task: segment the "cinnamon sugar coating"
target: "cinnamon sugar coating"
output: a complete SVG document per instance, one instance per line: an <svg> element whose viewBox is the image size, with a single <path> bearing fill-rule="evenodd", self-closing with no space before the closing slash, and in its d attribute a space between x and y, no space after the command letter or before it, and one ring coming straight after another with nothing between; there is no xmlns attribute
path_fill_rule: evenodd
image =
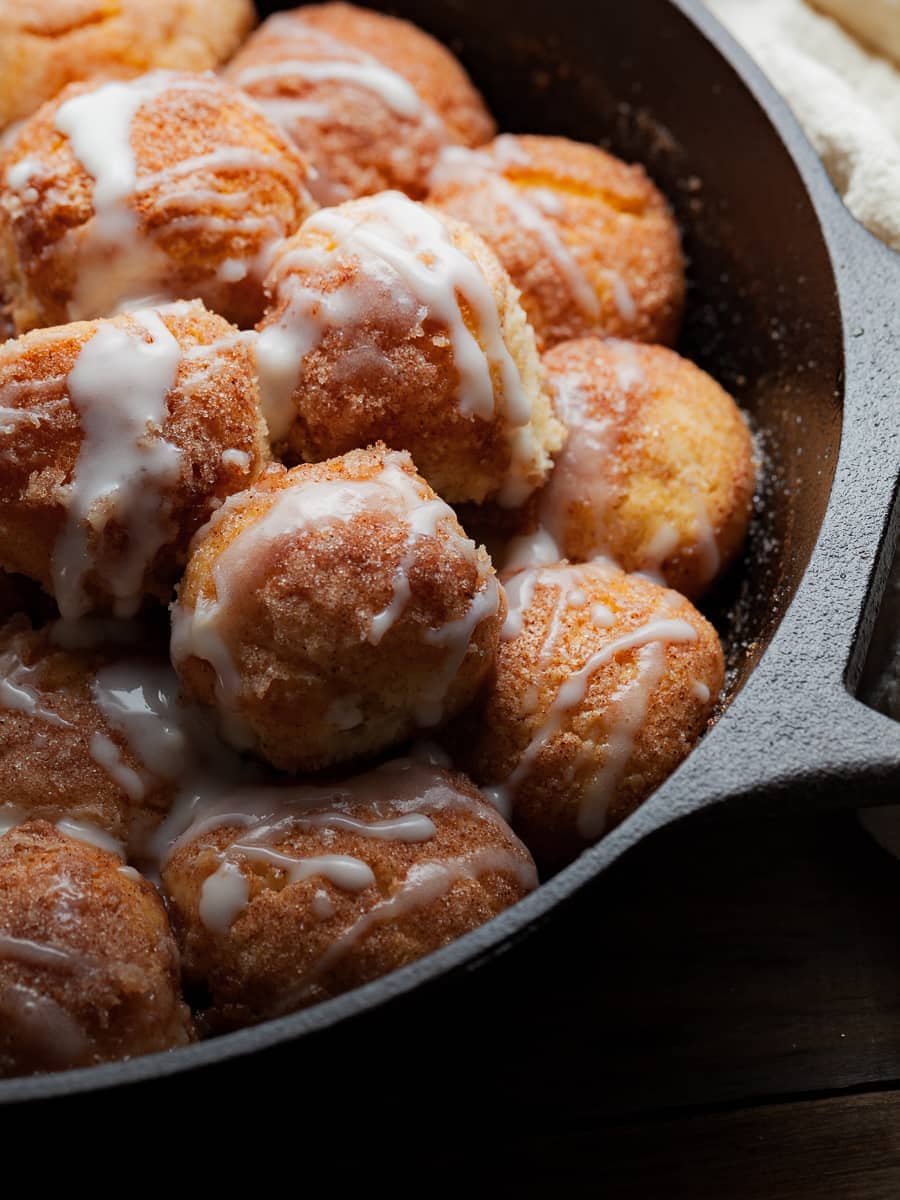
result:
<svg viewBox="0 0 900 1200"><path fill-rule="evenodd" d="M481 787L497 788L512 810L512 823L539 861L560 866L631 814L690 752L706 725L724 680L723 654L716 631L686 599L638 575L629 575L602 561L578 567L564 564L525 570L505 579L510 611L491 678L474 705L455 723L450 742L456 760Z"/></svg>
<svg viewBox="0 0 900 1200"><path fill-rule="evenodd" d="M36 4L4 3L0 8L0 45L3 51L3 72L0 81L0 128L28 116L68 84L96 76L131 77L155 67L200 71L215 68L232 54L255 23L253 0L43 0Z"/></svg>
<svg viewBox="0 0 900 1200"><path fill-rule="evenodd" d="M275 800L268 826L225 824L180 845L163 870L163 882L182 951L187 978L206 987L212 1003L202 1017L204 1027L217 1031L255 1022L324 1000L380 977L440 947L489 920L537 885L532 857L490 805L463 775L402 760L328 789L282 789L282 808ZM333 866L336 855L350 863L346 878ZM225 865L226 891L215 895Z"/></svg>
<svg viewBox="0 0 900 1200"><path fill-rule="evenodd" d="M472 159L450 153L434 172L428 202L472 226L490 245L522 294L522 302L542 348L592 333L671 345L677 337L684 301L684 267L678 228L666 201L641 166L627 164L595 146L556 137L502 135Z"/></svg>
<svg viewBox="0 0 900 1200"><path fill-rule="evenodd" d="M173 799L175 782L155 774L151 766L139 759L127 737L109 721L98 705L95 692L98 671L121 657L111 648L103 650L68 650L54 641L52 626L34 631L24 617L15 617L0 630L0 673L15 695L0 707L0 827L14 815L16 820L73 821L94 828L124 846L144 836L159 821ZM125 786L123 778L141 781L140 793ZM112 752L111 757L97 752L98 737ZM137 661L151 671L153 660L138 654ZM108 759L115 764L113 772L103 763Z"/></svg>
<svg viewBox="0 0 900 1200"><path fill-rule="evenodd" d="M215 706L231 742L255 750L283 770L312 770L383 749L448 718L470 700L491 664L504 613L490 560L465 535L452 512L417 474L409 456L377 447L318 464L269 471L250 491L230 499L196 541L173 613L173 660L189 696Z"/></svg>
<svg viewBox="0 0 900 1200"><path fill-rule="evenodd" d="M660 574L671 587L694 599L705 593L739 553L748 529L758 467L748 425L736 403L713 378L668 348L589 338L558 345L543 357L557 411L569 430L569 438L549 482L536 499L535 518L553 534L562 555L577 563L605 554L627 570Z"/></svg>
<svg viewBox="0 0 900 1200"><path fill-rule="evenodd" d="M24 122L0 157L0 293L11 333L106 315L145 299L202 299L211 308L241 326L253 325L263 311L262 283L267 255L275 241L294 231L315 206L306 188L307 163L243 93L212 75L160 71L122 83L99 81L71 85Z"/></svg>
<svg viewBox="0 0 900 1200"><path fill-rule="evenodd" d="M328 205L395 187L418 199L424 197L429 172L441 149L450 142L474 147L488 140L495 131L493 120L465 72L449 50L409 22L347 4L309 5L271 16L239 51L224 73L231 82L243 87L286 132L316 168L310 187L319 203Z"/></svg>
<svg viewBox="0 0 900 1200"><path fill-rule="evenodd" d="M141 589L146 596L168 601L186 560L190 538L227 496L253 482L270 460L267 433L259 408L251 348L245 335L197 302L154 310L177 344L179 356L173 386L161 397L167 416L155 440L169 443L180 455L172 480L159 486L159 511L165 515L162 543L147 564ZM71 376L82 352L100 332L111 328L132 333L142 345L151 341L152 328L144 328L140 313L33 332L0 345L0 566L39 581L52 595L54 589L53 556L72 501L71 490L85 442L85 418L71 397ZM129 554L142 530L130 528L124 512L102 524L92 509L91 528L85 522L86 550L92 564L83 584L93 610L109 610L114 602L109 582ZM125 391L116 396L116 405L128 406L133 399ZM146 369L135 355L134 373Z"/></svg>
<svg viewBox="0 0 900 1200"><path fill-rule="evenodd" d="M276 394L266 409L275 449L314 462L378 441L410 452L424 477L449 502L495 499L517 506L545 480L565 434L552 412L533 334L511 282L489 247L467 227L415 204L394 192L322 210L281 246L266 284L272 302L260 326L259 353L263 401ZM486 384L488 402L475 391Z"/></svg>
<svg viewBox="0 0 900 1200"><path fill-rule="evenodd" d="M63 835L45 822L32 822L0 838L0 1076L92 1065L185 1045L192 1039L192 1020L180 994L178 954L163 904L154 888L144 880L124 872L117 856Z"/></svg>

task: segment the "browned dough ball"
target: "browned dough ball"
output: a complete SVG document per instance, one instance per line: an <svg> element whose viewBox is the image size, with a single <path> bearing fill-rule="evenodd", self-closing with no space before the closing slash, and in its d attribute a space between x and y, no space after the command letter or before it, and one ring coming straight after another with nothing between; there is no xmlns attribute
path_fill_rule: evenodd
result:
<svg viewBox="0 0 900 1200"><path fill-rule="evenodd" d="M504 609L490 559L465 536L453 513L418 475L408 455L382 447L287 471L273 468L254 488L228 501L197 539L173 611L172 658L189 696L216 707L226 737L240 748L251 748L283 770L306 771L380 751L452 716L471 699L492 663Z"/></svg>
<svg viewBox="0 0 900 1200"><path fill-rule="evenodd" d="M5 3L0 6L0 47L3 69L0 79L0 130L11 122L31 115L41 103L57 94L66 84L99 75L128 77L159 67L201 71L215 67L231 55L252 27L256 16L251 0L42 0L38 4Z"/></svg>
<svg viewBox="0 0 900 1200"><path fill-rule="evenodd" d="M483 787L512 809L512 823L539 861L556 864L568 861L635 810L687 755L707 725L723 682L723 653L716 632L683 596L600 561L575 567L567 564L526 569L504 579L510 607L493 674L477 703L462 716L451 739L458 763Z"/></svg>
<svg viewBox="0 0 900 1200"><path fill-rule="evenodd" d="M195 301L125 314L108 321L84 322L30 333L0 346L0 566L39 581L57 600L65 617L112 610L131 616L146 596L168 601L185 562L190 539L226 496L253 483L270 459L266 427L260 411L249 338Z"/></svg>
<svg viewBox="0 0 900 1200"><path fill-rule="evenodd" d="M230 822L224 814L210 832L186 833L163 869L163 882L183 956L186 978L205 987L212 1003L202 1019L213 1032L255 1022L321 1001L375 979L437 949L492 918L537 886L537 876L529 853L487 801L464 776L408 760L399 760L330 788L272 788L250 817Z"/></svg>
<svg viewBox="0 0 900 1200"><path fill-rule="evenodd" d="M555 137L503 135L475 154L450 148L434 170L428 202L472 226L493 249L523 295L521 300L543 349L592 332L649 342L672 344L678 335L684 300L684 267L678 227L665 199L639 165L629 165L594 146Z"/></svg>
<svg viewBox="0 0 900 1200"><path fill-rule="evenodd" d="M471 230L393 191L315 213L279 251L266 285L273 301L261 325L257 351L263 402L275 448L313 462L379 441L410 452L424 477L448 501L496 499L515 508L544 481L565 435L550 408L534 337L511 282L494 255Z"/></svg>
<svg viewBox="0 0 900 1200"><path fill-rule="evenodd" d="M544 357L557 412L570 432L551 477L536 501L537 520L552 534L561 556L579 563L604 554L628 570L659 573L670 586L692 598L702 595L727 567L741 548L749 523L758 467L747 422L732 398L705 372L667 348L589 338L559 345Z"/></svg>
<svg viewBox="0 0 900 1200"><path fill-rule="evenodd" d="M211 75L157 71L126 82L74 83L24 123L0 158L0 294L11 332L104 316L151 299L200 299L238 325L252 325L264 311L262 283L273 244L294 231L315 206L306 188L307 166L303 158L242 92Z"/></svg>
<svg viewBox="0 0 900 1200"><path fill-rule="evenodd" d="M495 133L494 122L461 65L443 45L407 21L337 2L273 14L250 39L227 67L225 77L248 92L306 155L317 173L309 187L318 202L328 205L393 187L420 199L427 189L428 174L443 146L453 143L477 147Z"/></svg>
<svg viewBox="0 0 900 1200"><path fill-rule="evenodd" d="M178 953L163 905L155 889L111 853L65 836L45 822L33 822L0 836L0 1076L59 1070L137 1056L187 1044L192 1038L191 1017L180 996Z"/></svg>
<svg viewBox="0 0 900 1200"><path fill-rule="evenodd" d="M137 757L128 740L103 711L97 697L113 698L108 684L122 682L121 659L114 652L65 648L55 640L53 627L34 632L24 617L16 617L0 631L0 828L28 820L76 822L124 846L133 838L142 838L159 820L173 799L174 781L157 774ZM148 689L164 675L163 664L144 659L141 665ZM102 693L98 689L104 679L107 685Z"/></svg>

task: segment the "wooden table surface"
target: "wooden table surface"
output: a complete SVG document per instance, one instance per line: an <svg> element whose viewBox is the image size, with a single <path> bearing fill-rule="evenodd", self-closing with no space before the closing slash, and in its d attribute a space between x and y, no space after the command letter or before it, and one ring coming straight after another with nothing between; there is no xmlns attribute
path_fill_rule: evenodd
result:
<svg viewBox="0 0 900 1200"><path fill-rule="evenodd" d="M366 1064L378 1080L386 1111L420 1127L469 1127L490 1158L476 1179L495 1176L519 1194L734 1200L899 1200L900 1182L900 865L866 836L852 812L758 822L729 816L673 827L632 852L555 923L491 969L486 979L476 975L410 1012L338 1041L314 1070L318 1077L337 1061ZM441 1163L466 1168L480 1152L463 1133L439 1151Z"/></svg>
<svg viewBox="0 0 900 1200"><path fill-rule="evenodd" d="M632 852L546 929L489 967L347 1028L210 1072L111 1097L103 1120L134 1121L135 1103L170 1129L208 1124L248 1148L256 1131L266 1130L265 1145L363 1162L369 1144L383 1169L421 1157L432 1172L460 1172L470 1195L518 1195L800 1200L896 1200L900 1195L900 866L868 838L851 812L814 818L755 821L723 816L666 830ZM80 1099L76 1110L97 1130L97 1106Z"/></svg>

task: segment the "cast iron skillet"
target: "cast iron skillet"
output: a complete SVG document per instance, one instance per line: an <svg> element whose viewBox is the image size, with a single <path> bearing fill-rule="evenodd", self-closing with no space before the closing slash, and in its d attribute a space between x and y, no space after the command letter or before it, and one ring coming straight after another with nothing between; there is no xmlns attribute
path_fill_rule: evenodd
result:
<svg viewBox="0 0 900 1200"><path fill-rule="evenodd" d="M887 802L896 798L900 772L900 727L854 698L900 522L894 498L900 467L900 260L851 220L787 109L751 63L696 0L553 0L493 0L405 0L389 8L412 19L459 51L504 129L563 134L608 145L622 156L644 162L674 203L684 226L692 286L682 351L714 371L753 415L768 457L766 496L744 558L711 606L730 647L731 679L727 703L718 721L684 764L632 818L518 905L464 938L399 972L313 1009L178 1051L96 1068L0 1083L0 1100L46 1099L152 1080L288 1043L365 1013L424 984L479 964L518 941L637 842L671 821L724 804L815 806Z"/></svg>

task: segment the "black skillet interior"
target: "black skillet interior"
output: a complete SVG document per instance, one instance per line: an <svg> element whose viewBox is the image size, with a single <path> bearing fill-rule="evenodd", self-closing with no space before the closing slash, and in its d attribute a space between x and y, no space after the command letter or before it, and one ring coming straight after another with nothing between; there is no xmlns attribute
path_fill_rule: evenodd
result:
<svg viewBox="0 0 900 1200"><path fill-rule="evenodd" d="M470 969L519 941L634 843L674 818L724 800L787 796L795 803L861 799L852 788L866 784L866 799L889 800L898 788L899 728L853 698L893 539L888 523L900 458L896 410L900 376L900 261L862 232L843 211L812 152L781 102L713 20L692 0L556 0L551 7L543 0L406 0L388 7L434 33L460 54L505 130L562 134L607 146L624 157L643 162L673 202L683 226L692 286L681 350L720 377L752 415L766 458L766 488L745 555L710 607L728 645L732 670L728 706L694 754L634 817L520 904L483 928L400 972L314 1009L164 1056L0 1085L0 1100L48 1098L138 1082L155 1082L193 1066L206 1081L238 1056L269 1050L260 1063L288 1053L290 1044L439 981L460 968Z"/></svg>

